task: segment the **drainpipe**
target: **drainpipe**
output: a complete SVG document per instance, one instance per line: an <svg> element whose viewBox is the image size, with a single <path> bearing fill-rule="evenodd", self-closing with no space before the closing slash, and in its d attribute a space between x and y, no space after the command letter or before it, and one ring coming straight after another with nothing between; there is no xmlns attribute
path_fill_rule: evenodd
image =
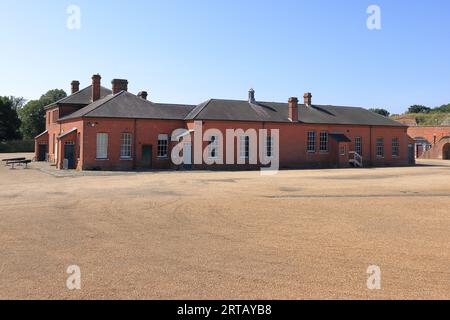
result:
<svg viewBox="0 0 450 320"><path fill-rule="evenodd" d="M133 170L136 170L136 161L137 155L136 151L137 149L136 145L137 141L136 134L137 136L136 128L137 130L137 119L134 119L134 126L133 143Z"/></svg>
<svg viewBox="0 0 450 320"><path fill-rule="evenodd" d="M373 153L372 148L373 144L372 143L372 130L373 126L368 127L370 128L370 135L369 133L370 139L370 162L372 166L372 151Z"/></svg>

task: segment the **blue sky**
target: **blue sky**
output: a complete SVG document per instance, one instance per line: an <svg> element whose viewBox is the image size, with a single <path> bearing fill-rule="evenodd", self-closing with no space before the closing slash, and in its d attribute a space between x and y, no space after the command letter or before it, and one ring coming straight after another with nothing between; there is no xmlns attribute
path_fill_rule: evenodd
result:
<svg viewBox="0 0 450 320"><path fill-rule="evenodd" d="M109 87L112 77L129 79L131 92L148 90L152 101L196 104L210 98L246 99L248 88L255 88L257 100L274 101L286 101L291 96L302 96L305 91L313 92L313 103L387 108L394 113L402 112L411 104L439 105L450 102L450 0L371 0L333 0L295 1L233 0L137 1L100 0L92 1L76 0L68 1L46 0L0 0L0 31L2 46L0 50L0 95L15 95L33 99L52 88L61 88L69 92L72 79L80 80L82 86L90 85L91 74L101 73L103 85ZM366 27L367 9L373 3L381 8L382 30L370 30ZM81 8L81 30L70 30L66 27L68 6L74 4Z"/></svg>

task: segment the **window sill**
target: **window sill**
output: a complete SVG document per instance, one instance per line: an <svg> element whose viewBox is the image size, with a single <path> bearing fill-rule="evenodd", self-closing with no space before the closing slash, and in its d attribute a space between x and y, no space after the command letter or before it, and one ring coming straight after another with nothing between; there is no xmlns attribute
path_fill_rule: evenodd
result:
<svg viewBox="0 0 450 320"><path fill-rule="evenodd" d="M109 161L109 159L107 158L97 158L94 160L99 161Z"/></svg>
<svg viewBox="0 0 450 320"><path fill-rule="evenodd" d="M157 160L162 160L160 161L164 160L168 160L170 158L167 156L163 157L157 157Z"/></svg>
<svg viewBox="0 0 450 320"><path fill-rule="evenodd" d="M133 161L133 158L122 158L118 159L121 161Z"/></svg>

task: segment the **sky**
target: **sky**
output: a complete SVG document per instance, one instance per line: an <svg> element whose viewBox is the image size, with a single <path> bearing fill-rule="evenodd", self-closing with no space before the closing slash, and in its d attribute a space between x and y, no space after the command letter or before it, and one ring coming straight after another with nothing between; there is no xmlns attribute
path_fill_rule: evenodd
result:
<svg viewBox="0 0 450 320"><path fill-rule="evenodd" d="M147 1L131 0L70 0L0 0L0 96L11 95L35 99L50 89L59 88L69 92L71 80L79 80L82 87L90 85L92 74L101 73L103 86L110 87L112 78L129 79L129 92L148 91L150 100L157 102L197 104L211 98L246 99L249 87L255 88L257 100L285 102L292 96L302 97L305 92L313 93L313 103L388 109L393 113L402 113L412 104L422 104L432 107L450 103L450 1L446 0L308 0L176 0ZM370 4L380 7L381 29L370 30L366 21L373 15L366 12ZM66 11L73 4L80 9L79 29L67 27L74 15Z"/></svg>

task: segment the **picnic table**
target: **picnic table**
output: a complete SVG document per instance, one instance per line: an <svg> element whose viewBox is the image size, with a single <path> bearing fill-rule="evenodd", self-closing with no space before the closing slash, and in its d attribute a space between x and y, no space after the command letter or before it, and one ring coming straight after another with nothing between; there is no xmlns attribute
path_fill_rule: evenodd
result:
<svg viewBox="0 0 450 320"><path fill-rule="evenodd" d="M8 165L12 162L21 161L25 161L26 159L25 157L21 157L19 158L15 158L3 159L2 162L5 162L5 166L10 166Z"/></svg>
<svg viewBox="0 0 450 320"><path fill-rule="evenodd" d="M27 168L28 164L32 162L32 160L29 160L25 158L9 158L11 159L6 159L2 160L2 162L6 162L6 166L7 166L11 165L11 169L15 169L15 165L20 165L18 166L25 164L25 169Z"/></svg>

